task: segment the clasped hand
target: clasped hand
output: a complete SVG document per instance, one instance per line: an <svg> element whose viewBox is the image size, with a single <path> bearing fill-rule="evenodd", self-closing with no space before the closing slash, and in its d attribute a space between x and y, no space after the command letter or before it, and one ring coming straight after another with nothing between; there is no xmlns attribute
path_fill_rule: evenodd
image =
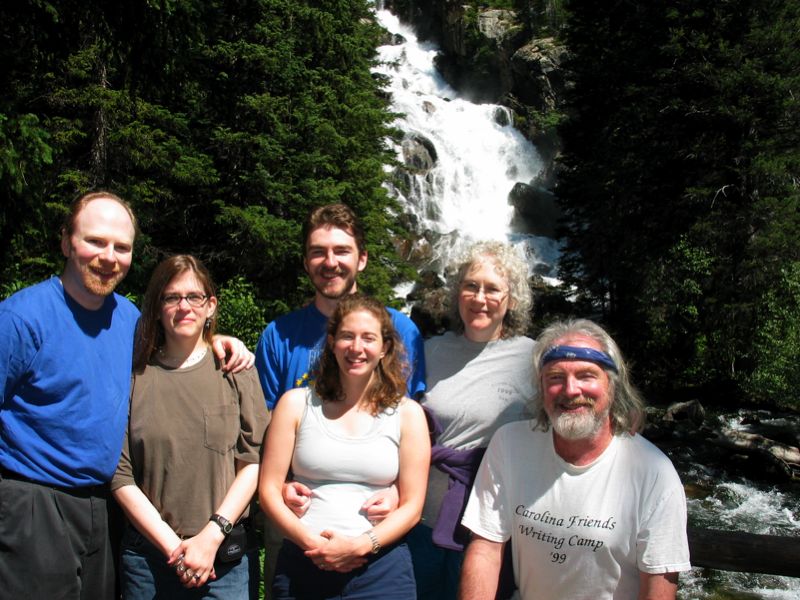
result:
<svg viewBox="0 0 800 600"><path fill-rule="evenodd" d="M196 535L181 542L170 554L167 564L173 567L183 586L187 588L198 588L203 586L207 581L216 579L214 568L214 563L219 546L224 537L218 527L213 526L207 526Z"/></svg>
<svg viewBox="0 0 800 600"><path fill-rule="evenodd" d="M316 547L306 551L305 555L313 561L316 566L322 570L343 573L351 571L367 563L367 559L361 554L359 548L363 546L358 539L328 530L324 530L319 537L319 543Z"/></svg>

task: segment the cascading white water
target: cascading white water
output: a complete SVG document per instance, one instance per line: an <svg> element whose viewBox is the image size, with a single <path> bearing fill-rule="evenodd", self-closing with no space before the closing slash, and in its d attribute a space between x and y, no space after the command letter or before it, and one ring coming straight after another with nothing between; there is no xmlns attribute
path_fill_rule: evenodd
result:
<svg viewBox="0 0 800 600"><path fill-rule="evenodd" d="M514 233L511 226L513 210L507 203L508 193L516 182L530 183L542 166L534 147L508 123L511 115L502 107L494 105L477 105L460 98L435 69L434 58L439 51L434 45L418 42L413 30L387 11L378 9L377 20L389 31L402 37L405 42L378 48L383 63L375 70L388 78L393 110L403 114L394 125L406 134L406 143L395 148L400 162L411 149L413 139L422 140L426 151L436 154L430 170L422 169L408 181L408 190L393 190L407 211L415 215L419 222L418 233L433 232L439 235L433 254L434 268L440 270L449 257L466 243L480 239L508 240L524 250L531 267L542 263L555 266L559 253L556 241L546 238ZM694 447L677 447L670 455L681 473L683 482L694 488L714 490L699 497L689 497L688 506L691 519L698 526L794 536L800 535L800 494L779 492L766 485L745 481L726 481L726 475L703 464L694 454ZM678 600L710 600L714 598L742 598L786 600L800 598L800 579L742 573L716 572L710 577L700 567L681 575ZM397 294L402 298L409 290L404 287Z"/></svg>
<svg viewBox="0 0 800 600"><path fill-rule="evenodd" d="M386 10L377 10L377 17L382 26L402 40L399 44L382 46L378 50L381 63L375 70L388 78L393 110L401 115L393 125L405 133L404 142L396 148L398 159L407 163L414 146L423 148L429 163L407 179L407 190L392 189L405 209L416 217L418 234L433 238L432 267L439 272L452 255L472 241L489 239L509 241L520 248L531 266L542 263L554 267L558 256L557 244L551 239L513 232L511 224L514 210L508 203L508 195L516 182L530 183L543 167L535 148L512 124L513 116L505 107L489 104L475 104L464 99L445 82L434 66L434 59L438 51L434 45L418 42L414 32Z"/></svg>

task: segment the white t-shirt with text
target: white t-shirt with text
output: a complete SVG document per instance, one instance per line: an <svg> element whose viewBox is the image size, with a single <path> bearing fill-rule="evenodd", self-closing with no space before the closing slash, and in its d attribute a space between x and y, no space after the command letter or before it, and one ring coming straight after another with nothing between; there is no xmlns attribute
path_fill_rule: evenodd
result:
<svg viewBox="0 0 800 600"><path fill-rule="evenodd" d="M661 451L639 435L614 436L608 448L591 464L579 467L566 462L554 451L552 432L533 431L531 420L505 425L493 437L476 478L462 523L480 536L495 542L512 541L514 573L522 600L611 599L637 598L640 572L656 574L690 570L686 529L686 503L682 484L671 462Z"/></svg>

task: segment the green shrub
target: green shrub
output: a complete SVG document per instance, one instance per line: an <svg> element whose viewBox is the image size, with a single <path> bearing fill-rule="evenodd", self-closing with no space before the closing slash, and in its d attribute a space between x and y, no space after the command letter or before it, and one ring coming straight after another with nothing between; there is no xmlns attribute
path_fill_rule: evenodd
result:
<svg viewBox="0 0 800 600"><path fill-rule="evenodd" d="M754 368L746 377L743 386L751 399L788 408L800 409L800 403L795 392L800 384L800 372L797 368L797 358L800 354L800 262L795 262L783 269L781 285L769 290L765 295L759 317L759 327L752 354Z"/></svg>
<svg viewBox="0 0 800 600"><path fill-rule="evenodd" d="M243 341L250 350L254 348L262 331L266 325L265 310L259 306L254 286L240 276L230 280L218 290L219 309L218 314L218 332L236 337Z"/></svg>

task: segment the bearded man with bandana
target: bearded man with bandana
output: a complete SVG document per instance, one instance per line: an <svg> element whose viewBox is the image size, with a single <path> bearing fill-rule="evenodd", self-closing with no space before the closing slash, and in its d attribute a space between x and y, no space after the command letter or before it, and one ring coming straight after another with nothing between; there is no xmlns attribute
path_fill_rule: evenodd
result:
<svg viewBox="0 0 800 600"><path fill-rule="evenodd" d="M537 390L532 421L511 423L498 430L488 448L476 478L462 523L473 532L462 571L459 598L463 600L494 599L504 544L511 540L515 582L523 600L575 599L579 598L672 600L676 597L678 573L690 569L686 525L686 504L682 484L669 458L639 434L644 422L644 405L632 382L618 346L603 328L588 320L557 322L541 333L533 354Z"/></svg>

